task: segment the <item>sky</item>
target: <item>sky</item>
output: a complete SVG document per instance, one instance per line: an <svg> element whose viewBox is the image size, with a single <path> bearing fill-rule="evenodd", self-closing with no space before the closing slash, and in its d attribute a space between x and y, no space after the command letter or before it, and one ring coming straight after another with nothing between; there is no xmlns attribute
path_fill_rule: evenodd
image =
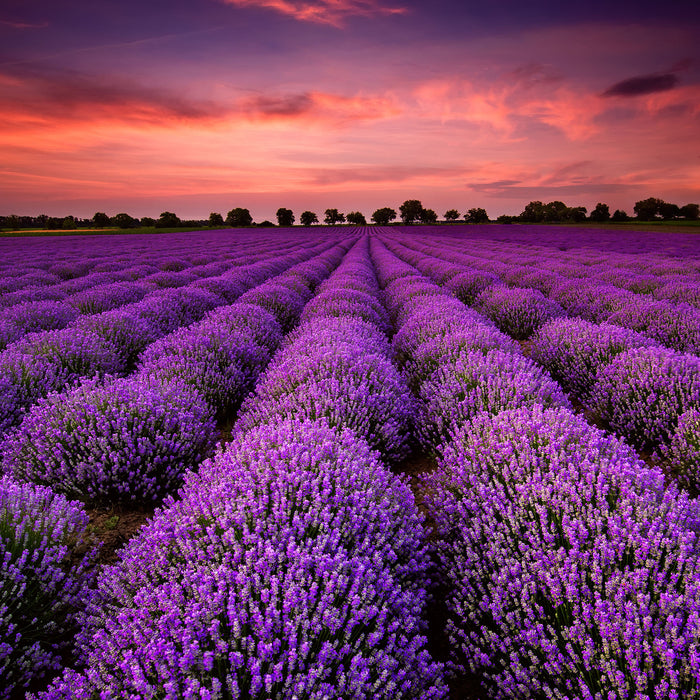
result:
<svg viewBox="0 0 700 700"><path fill-rule="evenodd" d="M416 198L442 216L447 209L485 208L491 217L520 213L530 200L559 201L592 209L600 201L632 213L635 201L653 196L681 205L700 200L700 13L691 0L556 2L552 0L432 0L60 0L4 0L0 8L0 214L92 217L95 211L157 217L166 209L183 218L203 218L238 207L248 208L256 221L273 219L278 207L315 211L322 220L325 208L362 212L369 218L375 209Z"/></svg>

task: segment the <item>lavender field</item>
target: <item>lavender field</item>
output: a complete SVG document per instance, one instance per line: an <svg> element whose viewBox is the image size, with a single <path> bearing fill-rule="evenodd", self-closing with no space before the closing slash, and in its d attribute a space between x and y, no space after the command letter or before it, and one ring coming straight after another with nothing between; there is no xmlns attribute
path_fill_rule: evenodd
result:
<svg viewBox="0 0 700 700"><path fill-rule="evenodd" d="M550 227L490 226L232 229L176 235L0 239L0 700L189 699L528 699L665 700L700 697L700 243L696 235L594 231ZM100 524L105 513L136 526L122 531L117 547Z"/></svg>

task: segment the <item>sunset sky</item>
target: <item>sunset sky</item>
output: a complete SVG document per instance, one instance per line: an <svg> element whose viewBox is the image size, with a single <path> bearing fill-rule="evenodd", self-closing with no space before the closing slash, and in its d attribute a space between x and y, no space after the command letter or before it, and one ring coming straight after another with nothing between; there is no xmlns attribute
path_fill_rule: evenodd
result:
<svg viewBox="0 0 700 700"><path fill-rule="evenodd" d="M700 201L700 12L691 0L568 3L548 1L366 0L4 0L0 8L0 213L90 217L97 211L156 217L166 209L184 218L202 218L237 207L249 208L255 220L272 219L279 206L322 213L329 207L366 213L415 197L442 216L448 208L485 207L490 215L517 214L532 199L593 207L599 200L632 213L634 202L653 195L678 204Z"/></svg>

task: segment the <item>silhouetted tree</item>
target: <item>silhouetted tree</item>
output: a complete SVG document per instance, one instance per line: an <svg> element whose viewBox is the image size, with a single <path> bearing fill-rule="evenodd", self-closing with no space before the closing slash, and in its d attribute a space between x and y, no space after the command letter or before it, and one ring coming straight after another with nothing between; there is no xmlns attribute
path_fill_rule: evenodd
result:
<svg viewBox="0 0 700 700"><path fill-rule="evenodd" d="M610 214L609 206L607 204L598 202L594 210L592 210L589 217L591 221L599 222L603 222L609 220L611 215Z"/></svg>
<svg viewBox="0 0 700 700"><path fill-rule="evenodd" d="M587 208L582 206L568 208L567 217L569 221L580 223L586 220L586 216Z"/></svg>
<svg viewBox="0 0 700 700"><path fill-rule="evenodd" d="M365 216L360 212L354 211L348 213L346 218L348 223L359 226L363 226L367 224Z"/></svg>
<svg viewBox="0 0 700 700"><path fill-rule="evenodd" d="M71 216L68 216L63 219L61 228L65 230L72 230L77 228L75 217Z"/></svg>
<svg viewBox="0 0 700 700"><path fill-rule="evenodd" d="M282 207L277 210L276 214L278 221L279 226L293 226L295 219L295 217L292 210Z"/></svg>
<svg viewBox="0 0 700 700"><path fill-rule="evenodd" d="M639 220L654 220L660 212L660 208L664 201L654 197L636 202L634 206L634 212Z"/></svg>
<svg viewBox="0 0 700 700"><path fill-rule="evenodd" d="M93 222L96 228L103 228L110 225L110 221L109 217L103 212L96 212L92 219Z"/></svg>
<svg viewBox="0 0 700 700"><path fill-rule="evenodd" d="M328 225L334 225L345 222L345 215L337 209L333 208L334 209L326 209L325 212L324 222Z"/></svg>
<svg viewBox="0 0 700 700"><path fill-rule="evenodd" d="M5 218L4 226L13 230L19 230L21 227L21 218L17 215L10 215Z"/></svg>
<svg viewBox="0 0 700 700"><path fill-rule="evenodd" d="M621 222L628 221L630 217L628 215L624 210L616 209L611 218L612 221L617 222Z"/></svg>
<svg viewBox="0 0 700 700"><path fill-rule="evenodd" d="M420 219L423 208L422 204L419 200L414 199L410 200L407 200L401 205L399 210L402 221L406 224L411 224L415 221Z"/></svg>
<svg viewBox="0 0 700 700"><path fill-rule="evenodd" d="M265 220L257 224L258 227L275 227L274 223L268 220Z"/></svg>
<svg viewBox="0 0 700 700"><path fill-rule="evenodd" d="M519 216L507 215L501 215L497 217L496 222L500 224L513 224L519 220Z"/></svg>
<svg viewBox="0 0 700 700"><path fill-rule="evenodd" d="M154 225L159 228L172 227L177 227L181 223L179 217L172 212L166 211L161 213L159 218Z"/></svg>
<svg viewBox="0 0 700 700"><path fill-rule="evenodd" d="M680 216L680 208L678 205L661 201L659 208L659 213L664 220L668 220L676 218Z"/></svg>
<svg viewBox="0 0 700 700"><path fill-rule="evenodd" d="M389 207L385 207L378 209L372 214L371 218L377 225L384 226L388 225L389 223L397 218L397 214L395 210Z"/></svg>
<svg viewBox="0 0 700 700"><path fill-rule="evenodd" d="M126 213L119 213L111 218L111 223L122 229L131 228L135 227L138 221Z"/></svg>
<svg viewBox="0 0 700 700"><path fill-rule="evenodd" d="M155 219L151 217L142 217L140 220L140 226L145 227L155 227L156 223Z"/></svg>
<svg viewBox="0 0 700 700"><path fill-rule="evenodd" d="M464 218L467 223L475 224L488 223L489 219L488 215L485 209L481 208L472 208L467 211Z"/></svg>
<svg viewBox="0 0 700 700"><path fill-rule="evenodd" d="M428 224L437 222L438 216L436 212L432 209L428 208L422 208L419 216L419 220L424 223Z"/></svg>
<svg viewBox="0 0 700 700"><path fill-rule="evenodd" d="M233 227L245 227L250 226L254 223L252 217L248 209L238 207L229 211L225 220L227 225Z"/></svg>
<svg viewBox="0 0 700 700"><path fill-rule="evenodd" d="M696 203L690 203L685 205L680 208L680 215L689 220L698 220L700 217L700 206Z"/></svg>
<svg viewBox="0 0 700 700"><path fill-rule="evenodd" d="M447 211L446 211L444 215L445 220L448 221L456 221L460 216L459 212L455 209L451 209Z"/></svg>
<svg viewBox="0 0 700 700"><path fill-rule="evenodd" d="M539 223L545 220L545 205L540 201L536 200L530 202L519 216L520 220L530 223Z"/></svg>
<svg viewBox="0 0 700 700"><path fill-rule="evenodd" d="M309 226L319 221L316 213L309 211L303 211L300 216L300 223L305 226Z"/></svg>
<svg viewBox="0 0 700 700"><path fill-rule="evenodd" d="M211 212L209 216L208 223L209 226L214 228L223 227L224 225L224 221L223 217L221 213Z"/></svg>

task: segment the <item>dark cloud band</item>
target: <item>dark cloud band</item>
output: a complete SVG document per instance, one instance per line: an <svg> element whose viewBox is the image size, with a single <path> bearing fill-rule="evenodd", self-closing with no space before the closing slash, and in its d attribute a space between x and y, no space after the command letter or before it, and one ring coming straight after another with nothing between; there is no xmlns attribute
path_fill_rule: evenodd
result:
<svg viewBox="0 0 700 700"><path fill-rule="evenodd" d="M649 94L671 90L676 87L679 81L677 76L671 73L665 74L656 74L634 77L617 83L608 88L603 94L604 97L631 97Z"/></svg>

